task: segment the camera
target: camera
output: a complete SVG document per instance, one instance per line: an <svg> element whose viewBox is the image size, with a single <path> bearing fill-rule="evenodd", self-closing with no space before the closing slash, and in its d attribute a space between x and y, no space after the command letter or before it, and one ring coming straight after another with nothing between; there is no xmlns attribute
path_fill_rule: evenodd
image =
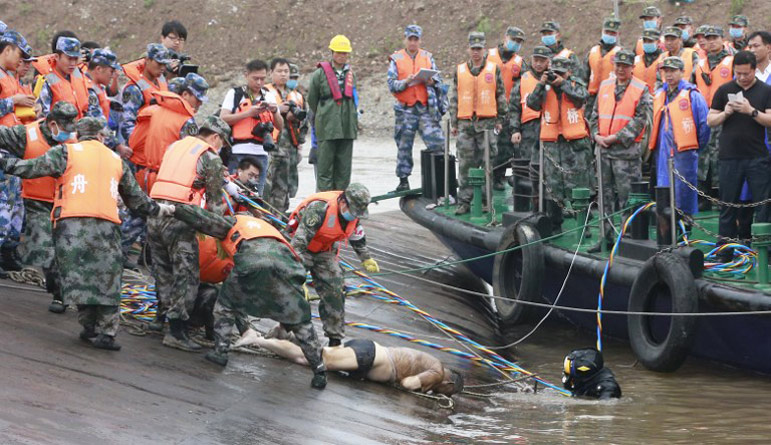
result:
<svg viewBox="0 0 771 445"><path fill-rule="evenodd" d="M251 133L263 146L264 150L269 152L275 150L275 143L272 136L272 132L274 131L274 127L272 122L260 122L254 126Z"/></svg>
<svg viewBox="0 0 771 445"><path fill-rule="evenodd" d="M299 106L293 101L288 101L287 104L289 108L287 112L291 112L298 121L302 121L306 119L307 115L307 111L303 109Z"/></svg>
<svg viewBox="0 0 771 445"><path fill-rule="evenodd" d="M170 71L177 76L181 77L185 77L188 73L197 73L199 67L198 65L186 63L191 60L191 57L186 54L176 53L172 53L172 60L178 62L175 69Z"/></svg>
<svg viewBox="0 0 771 445"><path fill-rule="evenodd" d="M557 73L551 70L547 70L549 71L546 71L547 81L550 82L550 83L555 81L557 77Z"/></svg>

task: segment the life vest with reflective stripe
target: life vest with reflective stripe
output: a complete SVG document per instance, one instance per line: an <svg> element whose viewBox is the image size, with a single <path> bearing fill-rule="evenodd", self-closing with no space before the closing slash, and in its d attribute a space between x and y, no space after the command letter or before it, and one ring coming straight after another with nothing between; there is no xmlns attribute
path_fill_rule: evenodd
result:
<svg viewBox="0 0 771 445"><path fill-rule="evenodd" d="M324 201L327 205L327 210L322 225L317 231L307 248L309 252L315 253L331 250L336 242L349 238L354 232L358 224L358 218L348 222L345 231L339 221L338 201L339 197L345 192L342 191L319 192L310 196L300 203L290 216L289 221L289 227L292 227L292 236L299 224L300 214L311 202L318 201Z"/></svg>
<svg viewBox="0 0 771 445"><path fill-rule="evenodd" d="M241 119L232 126L232 138L235 143L254 142L252 143L263 144L263 139L255 136L251 133L254 127L261 122L274 122L273 113L266 110L259 113L257 117L249 117ZM236 113L244 112L260 101L252 101L249 97L244 96L238 106ZM280 95L277 94L277 100L281 100ZM274 137L274 143L278 139ZM277 133L274 128L273 134Z"/></svg>
<svg viewBox="0 0 771 445"><path fill-rule="evenodd" d="M33 179L22 179L22 198L48 202L54 202L54 198L56 179L52 177L41 177ZM32 159L41 156L47 152L51 147L45 139L41 131L40 124L45 121L41 119L26 125L26 144L23 159ZM76 141L67 141L71 143Z"/></svg>
<svg viewBox="0 0 771 445"><path fill-rule="evenodd" d="M86 115L88 108L88 88L86 78L77 67L72 73L69 80L61 76L58 71L54 70L45 76L46 82L49 86L52 94L51 110L56 103L62 101L69 102L75 106L78 111L78 120Z"/></svg>
<svg viewBox="0 0 771 445"><path fill-rule="evenodd" d="M672 123L672 127L674 135L674 139L678 152L696 149L699 149L698 138L698 134L692 110L690 94L691 90L687 89L682 89L673 100L667 104L666 101L666 93L663 89L659 89L654 99L652 128L649 140L649 149L654 150L657 145L659 132L663 121ZM669 125L667 124L663 131L667 131Z"/></svg>
<svg viewBox="0 0 771 445"><path fill-rule="evenodd" d="M649 66L645 66L645 62L643 56L636 56L633 71L633 76L645 82L651 94L655 91L655 87L656 83L658 70L663 62L664 54L660 54Z"/></svg>
<svg viewBox="0 0 771 445"><path fill-rule="evenodd" d="M136 85L142 93L144 100L144 107L150 104L152 97L152 93L158 91L168 91L167 83L163 74L156 79L157 85L149 81L144 77L143 73L145 66L145 59L141 59L127 63L122 66L124 73L129 80L126 85Z"/></svg>
<svg viewBox="0 0 771 445"><path fill-rule="evenodd" d="M719 87L733 79L733 56L727 56L711 70L709 68L709 63L707 58L701 59L696 68L695 78L697 87L704 97L707 103L711 108L712 101L715 93ZM702 74L706 74L711 81L710 85L707 84Z"/></svg>
<svg viewBox="0 0 771 445"><path fill-rule="evenodd" d="M634 117L635 111L639 102L647 87L648 86L639 79L632 77L624 93L620 102L616 102L615 93L616 78L612 78L608 79L601 84L597 97L599 134L602 136L607 136L615 134L626 126ZM644 133L644 128L635 140L637 143L641 140Z"/></svg>
<svg viewBox="0 0 771 445"><path fill-rule="evenodd" d="M496 65L490 61L486 61L484 68L479 72L477 76L473 76L468 67L467 63L462 63L457 66L458 95L458 119L470 119L475 115L480 118L497 117L496 83Z"/></svg>
<svg viewBox="0 0 771 445"><path fill-rule="evenodd" d="M67 152L67 165L64 173L56 181L56 188L54 206L52 213L52 219L55 225L59 219L74 217L87 217L107 220L117 224L121 223L118 212L118 188L123 172L123 163L118 155L100 142L92 140L75 143L66 144Z"/></svg>
<svg viewBox="0 0 771 445"><path fill-rule="evenodd" d="M422 69L431 70L431 54L420 48L413 59L405 49L401 49L391 55L390 59L395 62L397 70L397 80L403 80L411 75L416 74ZM394 97L401 103L407 106L413 106L418 102L426 106L428 98L426 84L419 82L407 87L399 92L393 93Z"/></svg>
<svg viewBox="0 0 771 445"><path fill-rule="evenodd" d="M104 89L101 85L99 85L94 81L90 77L86 76L87 85L89 90L95 91L99 102L99 106L102 110L103 116L108 121L110 114L110 102Z"/></svg>
<svg viewBox="0 0 771 445"><path fill-rule="evenodd" d="M522 71L522 67L523 61L522 57L516 54L506 62L504 63L501 58L497 47L488 50L488 59L497 65L500 70L506 93L507 101L510 96L510 92L516 78L520 78Z"/></svg>
<svg viewBox="0 0 771 445"><path fill-rule="evenodd" d="M527 98L534 90L538 82L534 75L529 70L522 75L520 82L521 118L520 116L521 123L525 123L537 119L541 118L541 112L532 109L527 106Z"/></svg>
<svg viewBox="0 0 771 445"><path fill-rule="evenodd" d="M552 88L547 93L543 108L540 124L540 140L547 142L556 142L561 134L567 141L580 139L590 136L584 118L583 107L576 107L563 92L559 102L556 94Z"/></svg>
<svg viewBox="0 0 771 445"><path fill-rule="evenodd" d="M246 215L235 215L236 222L230 230L222 242L223 249L231 256L235 255L241 242L245 240L260 238L271 238L276 240L288 247L293 254L296 261L300 261L300 258L288 242L278 230L270 224L260 219Z"/></svg>
<svg viewBox="0 0 771 445"><path fill-rule="evenodd" d="M352 70L349 69L344 80L344 87L342 92L340 88L335 71L330 62L318 62L317 67L322 69L326 79L332 95L332 98L339 106L343 98L353 98L353 75Z"/></svg>
<svg viewBox="0 0 771 445"><path fill-rule="evenodd" d="M137 116L137 130L140 126L147 127L143 147L146 160L146 165L148 169L155 171L159 169L165 153L168 147L180 138L180 132L187 121L194 117L195 111L180 95L167 91L162 91L152 93L157 105L149 107L142 111L142 120ZM135 142L139 143L139 137Z"/></svg>
<svg viewBox="0 0 771 445"><path fill-rule="evenodd" d="M4 69L0 68L0 99L5 99L10 98L15 95L21 93L21 91L19 83L15 76L9 74ZM5 126L10 127L21 123L14 111L12 111L0 117L0 126ZM14 110L17 108L14 104Z"/></svg>
<svg viewBox="0 0 771 445"><path fill-rule="evenodd" d="M154 199L164 199L185 204L200 205L205 189L193 189L193 183L198 176L197 171L198 160L208 151L216 154L215 150L203 140L193 136L188 136L170 145L164 156L154 184L151 189L150 196Z"/></svg>
<svg viewBox="0 0 771 445"><path fill-rule="evenodd" d="M602 53L601 45L595 45L590 51L588 60L590 69L590 74L588 88L588 93L596 95L599 89L601 83L609 78L614 69L614 64L613 59L615 55L622 47L615 46L603 56Z"/></svg>
<svg viewBox="0 0 771 445"><path fill-rule="evenodd" d="M683 79L689 82L693 73L694 68L693 61L693 53L697 52L692 48L682 48L681 54L677 56L683 60L684 64L684 70ZM661 61L666 58L672 56L668 51L663 54Z"/></svg>
<svg viewBox="0 0 771 445"><path fill-rule="evenodd" d="M220 241L208 235L198 234L199 258L199 277L201 282L214 284L222 282L226 279L233 267L234 263L232 257L224 248Z"/></svg>

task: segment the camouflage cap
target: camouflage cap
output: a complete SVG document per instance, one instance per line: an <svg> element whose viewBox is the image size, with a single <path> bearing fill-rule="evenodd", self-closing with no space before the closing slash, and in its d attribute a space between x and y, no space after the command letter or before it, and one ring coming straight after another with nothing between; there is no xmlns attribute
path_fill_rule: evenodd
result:
<svg viewBox="0 0 771 445"><path fill-rule="evenodd" d="M569 72L572 68L572 62L567 57L558 56L551 59L550 69L555 72L562 73Z"/></svg>
<svg viewBox="0 0 771 445"><path fill-rule="evenodd" d="M535 57L540 57L549 59L552 57L553 53L551 49L545 46L537 46L533 49L533 53L532 56Z"/></svg>
<svg viewBox="0 0 771 445"><path fill-rule="evenodd" d="M95 139L105 128L107 123L105 119L101 117L83 117L77 122L76 127L79 140L90 139Z"/></svg>
<svg viewBox="0 0 771 445"><path fill-rule="evenodd" d="M7 29L8 27L4 22L0 21L0 33L4 33Z"/></svg>
<svg viewBox="0 0 771 445"><path fill-rule="evenodd" d="M177 94L181 94L185 90L186 82L185 78L181 77L175 77L168 81L167 87L169 91Z"/></svg>
<svg viewBox="0 0 771 445"><path fill-rule="evenodd" d="M213 132L219 135L223 140L225 145L230 146L230 142L231 128L226 122L219 117L215 115L210 115L205 118L203 122L198 129L203 130L208 130Z"/></svg>
<svg viewBox="0 0 771 445"><path fill-rule="evenodd" d="M80 44L78 39L74 38L66 37L61 37L57 40L56 47L56 51L64 54L70 57L81 57Z"/></svg>
<svg viewBox="0 0 771 445"><path fill-rule="evenodd" d="M421 38L422 36L422 28L415 24L411 24L413 25L408 25L405 29L404 33L405 37L414 37Z"/></svg>
<svg viewBox="0 0 771 445"><path fill-rule="evenodd" d="M675 18L674 25L692 25L693 21L691 17L686 15Z"/></svg>
<svg viewBox="0 0 771 445"><path fill-rule="evenodd" d="M356 217L362 217L367 215L367 208L370 202L370 192L365 186L359 183L352 183L345 190L344 195L352 214Z"/></svg>
<svg viewBox="0 0 771 445"><path fill-rule="evenodd" d="M613 60L615 64L623 64L633 66L635 62L635 53L626 49L622 49L616 53Z"/></svg>
<svg viewBox="0 0 771 445"><path fill-rule="evenodd" d="M554 21L547 21L543 23L541 27L540 32L549 31L560 32L560 25L558 22Z"/></svg>
<svg viewBox="0 0 771 445"><path fill-rule="evenodd" d="M747 16L743 15L733 15L729 23L731 25L733 25L745 27L749 27L749 20Z"/></svg>
<svg viewBox="0 0 771 445"><path fill-rule="evenodd" d="M101 48L96 48L91 53L91 63L94 63L98 65L106 66L116 69L114 70L122 71L122 67L118 62L117 55L109 49Z"/></svg>
<svg viewBox="0 0 771 445"><path fill-rule="evenodd" d="M512 38L517 39L526 40L525 34L523 30L518 27L513 26L509 26L506 31L506 35Z"/></svg>
<svg viewBox="0 0 771 445"><path fill-rule="evenodd" d="M147 50L146 57L159 63L165 65L171 62L171 55L168 49L159 43L151 43L147 45Z"/></svg>
<svg viewBox="0 0 771 445"><path fill-rule="evenodd" d="M31 55L31 48L25 39L21 34L16 31L12 30L7 30L0 37L0 42L7 42L12 44L18 47L22 52L22 57L27 60Z"/></svg>
<svg viewBox="0 0 771 445"><path fill-rule="evenodd" d="M78 115L78 111L72 103L64 101L60 101L55 103L45 120L55 121L63 131L71 132L76 130L75 121Z"/></svg>
<svg viewBox="0 0 771 445"><path fill-rule="evenodd" d="M698 35L705 35L706 32L710 25L701 25L695 29L693 36L695 37Z"/></svg>
<svg viewBox="0 0 771 445"><path fill-rule="evenodd" d="M666 36L670 36L678 38L682 38L682 31L680 28L673 26L669 26L665 28L662 34L662 35L666 37Z"/></svg>
<svg viewBox="0 0 771 445"><path fill-rule="evenodd" d="M469 48L486 48L486 38L483 32L474 31L469 33L468 37L469 43Z"/></svg>
<svg viewBox="0 0 771 445"><path fill-rule="evenodd" d="M654 41L658 41L660 39L661 33L658 29L644 29L640 38Z"/></svg>
<svg viewBox="0 0 771 445"><path fill-rule="evenodd" d="M705 37L714 36L724 37L724 32L722 27L713 25L709 25L711 26L706 27L704 33Z"/></svg>
<svg viewBox="0 0 771 445"><path fill-rule="evenodd" d="M662 63L661 68L669 68L673 69L684 70L684 63L683 59L677 56L671 56L664 59Z"/></svg>
<svg viewBox="0 0 771 445"><path fill-rule="evenodd" d="M196 98L202 102L206 102L208 99L206 95L209 88L209 85L203 77L198 74L194 73L188 73L185 78L185 89L193 94Z"/></svg>
<svg viewBox="0 0 771 445"><path fill-rule="evenodd" d="M619 20L614 17L604 18L602 29L604 30L619 31L621 23L620 20Z"/></svg>
<svg viewBox="0 0 771 445"><path fill-rule="evenodd" d="M289 77L292 78L298 78L300 75L300 70L298 65L293 63L289 64L290 73Z"/></svg>
<svg viewBox="0 0 771 445"><path fill-rule="evenodd" d="M662 15L660 9L654 6L648 6L643 9L643 11L639 17L641 19L649 17L661 17Z"/></svg>

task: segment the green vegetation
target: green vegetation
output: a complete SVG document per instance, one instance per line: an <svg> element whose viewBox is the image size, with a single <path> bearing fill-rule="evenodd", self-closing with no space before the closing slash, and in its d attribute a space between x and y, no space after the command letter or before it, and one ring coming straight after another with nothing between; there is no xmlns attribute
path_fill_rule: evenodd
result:
<svg viewBox="0 0 771 445"><path fill-rule="evenodd" d="M730 11L731 15L734 15L742 13L746 0L731 0L731 4Z"/></svg>
<svg viewBox="0 0 771 445"><path fill-rule="evenodd" d="M155 4L155 0L144 0L144 7L148 9L149 9Z"/></svg>
<svg viewBox="0 0 771 445"><path fill-rule="evenodd" d="M485 16L481 16L477 23L476 30L477 31L482 32L486 34L486 35L490 32L492 27L489 18Z"/></svg>

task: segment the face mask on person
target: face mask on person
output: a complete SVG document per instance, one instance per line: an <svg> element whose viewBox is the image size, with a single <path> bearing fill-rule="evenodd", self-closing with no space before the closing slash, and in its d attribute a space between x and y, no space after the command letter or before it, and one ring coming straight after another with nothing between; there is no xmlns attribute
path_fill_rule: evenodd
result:
<svg viewBox="0 0 771 445"><path fill-rule="evenodd" d="M286 87L291 90L293 90L297 88L298 82L296 79L289 79L286 84Z"/></svg>
<svg viewBox="0 0 771 445"><path fill-rule="evenodd" d="M506 49L510 52L515 52L519 51L521 47L521 43L510 40L509 39L506 43Z"/></svg>
<svg viewBox="0 0 771 445"><path fill-rule="evenodd" d="M744 34L744 30L741 28L729 28L729 33L732 38L737 39L742 38Z"/></svg>
<svg viewBox="0 0 771 445"><path fill-rule="evenodd" d="M552 46L556 44L557 40L556 41L556 36L552 34L553 35L543 35L541 38L542 43L547 46Z"/></svg>
<svg viewBox="0 0 771 445"><path fill-rule="evenodd" d="M55 121L54 124L56 126L57 132L54 134L52 131L52 136L55 141L60 142L64 142L75 138L76 132L65 132L61 130L58 124Z"/></svg>
<svg viewBox="0 0 771 445"><path fill-rule="evenodd" d="M612 45L617 43L617 37L615 36L603 33L601 38L602 42L608 45Z"/></svg>
<svg viewBox="0 0 771 445"><path fill-rule="evenodd" d="M655 20L645 20L643 23L644 30L645 29L656 29L657 27L657 21Z"/></svg>
<svg viewBox="0 0 771 445"><path fill-rule="evenodd" d="M646 54L650 54L654 53L657 49L657 44L655 43L649 43L645 42L644 44L643 42L643 50Z"/></svg>
<svg viewBox="0 0 771 445"><path fill-rule="evenodd" d="M348 210L341 212L341 216L347 221L353 221L355 218L353 214Z"/></svg>
<svg viewBox="0 0 771 445"><path fill-rule="evenodd" d="M682 39L683 41L687 41L690 37L690 34L688 30L684 29L682 31Z"/></svg>

